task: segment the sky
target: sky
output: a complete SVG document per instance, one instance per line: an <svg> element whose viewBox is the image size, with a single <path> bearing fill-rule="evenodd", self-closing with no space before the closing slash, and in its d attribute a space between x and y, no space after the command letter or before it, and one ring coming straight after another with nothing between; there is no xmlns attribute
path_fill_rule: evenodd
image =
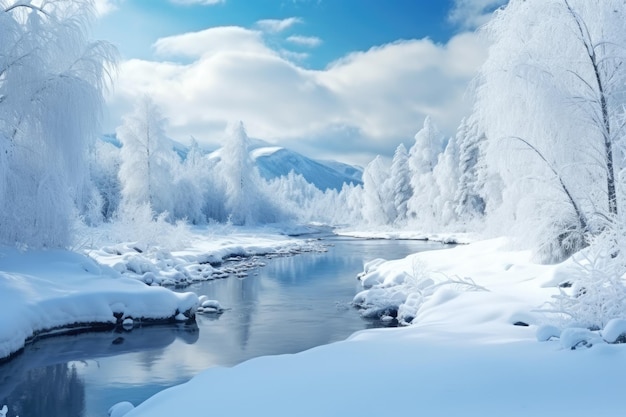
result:
<svg viewBox="0 0 626 417"><path fill-rule="evenodd" d="M217 148L225 139L225 128L229 123L243 121L249 136L293 149L310 157L365 165L378 154L390 157L400 142L410 147L426 116L430 116L444 134L453 135L462 117L468 114L471 104L467 86L486 57L486 46L475 31L504 0L95 0L99 15L93 38L107 40L118 47L121 58L115 84L107 99L108 107L103 128L108 133L116 130L139 97L150 95L168 119L167 134L175 140L187 144L194 138L208 149Z"/></svg>

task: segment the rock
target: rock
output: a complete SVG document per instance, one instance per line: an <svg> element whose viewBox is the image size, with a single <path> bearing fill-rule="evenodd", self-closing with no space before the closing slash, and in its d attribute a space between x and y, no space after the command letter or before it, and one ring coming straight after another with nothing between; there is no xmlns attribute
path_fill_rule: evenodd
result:
<svg viewBox="0 0 626 417"><path fill-rule="evenodd" d="M126 330L132 330L134 326L134 322L132 318L128 317L122 321L122 327Z"/></svg>

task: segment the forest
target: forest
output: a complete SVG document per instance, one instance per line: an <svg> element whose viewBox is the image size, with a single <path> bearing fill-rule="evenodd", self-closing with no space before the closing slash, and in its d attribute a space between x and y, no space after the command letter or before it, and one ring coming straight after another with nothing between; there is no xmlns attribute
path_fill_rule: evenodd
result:
<svg viewBox="0 0 626 417"><path fill-rule="evenodd" d="M408 146L400 144L389 162L378 156L364 168L362 185L345 184L342 189L319 189L296 173L267 180L260 176L250 155L244 121L233 122L223 136L223 147L212 153L201 148L195 140L185 153L176 152L167 134L167 118L149 96L141 97L113 135L104 137L99 127L107 90L114 88L117 51L108 42L89 40L89 30L94 18L93 3L70 0L28 2L3 0L0 4L0 132L0 239L5 245L27 247L69 247L75 242L77 226L94 228L106 224L148 223L253 225L289 222L419 230L425 232L479 232L483 237L509 235L518 248L530 248L540 262L557 262L590 245L612 255L613 262L622 266L624 229L625 175L624 142L626 69L623 65L626 33L623 29L626 7L622 1L549 0L539 8L534 1L513 0L479 30L490 45L488 57L468 90L474 102L472 111L460 123L455 137L444 137L429 116Z"/></svg>

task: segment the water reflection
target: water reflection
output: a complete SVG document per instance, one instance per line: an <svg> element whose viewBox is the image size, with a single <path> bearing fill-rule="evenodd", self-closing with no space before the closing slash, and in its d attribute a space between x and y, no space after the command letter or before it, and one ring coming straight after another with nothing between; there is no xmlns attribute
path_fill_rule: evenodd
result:
<svg viewBox="0 0 626 417"><path fill-rule="evenodd" d="M85 408L85 387L83 381L79 378L76 367L66 363L30 370L8 398L3 403L11 405L11 415L61 417L83 417Z"/></svg>
<svg viewBox="0 0 626 417"><path fill-rule="evenodd" d="M404 241L361 241L349 239L334 239L327 253L308 253L295 256L268 260L266 267L251 271L247 278L231 278L195 284L183 291L194 291L220 301L228 309L221 316L199 315L196 326L163 326L143 328L124 333L95 333L41 340L25 349L24 353L0 368L0 406L4 403L24 417L105 417L107 409L114 403L125 400L138 404L160 390L186 381L204 369L214 366L231 366L257 356L299 352L316 346L344 339L355 331L382 325L377 321L363 320L349 304L359 287L355 275L362 270L363 263L377 257L391 259L403 257L413 252L443 248L438 244Z"/></svg>
<svg viewBox="0 0 626 417"><path fill-rule="evenodd" d="M136 365L148 367L147 374L154 363L158 363L165 347L177 341L187 344L194 344L198 339L198 327L194 325L153 326L135 329L131 332L121 332L113 331L88 333L77 335L42 339L26 347L22 354L0 367L0 405L8 404L11 410L10 415L57 417L90 416L86 411L86 393L84 375L86 369L99 370L101 361L105 358L118 357L139 351L144 360L137 360Z"/></svg>

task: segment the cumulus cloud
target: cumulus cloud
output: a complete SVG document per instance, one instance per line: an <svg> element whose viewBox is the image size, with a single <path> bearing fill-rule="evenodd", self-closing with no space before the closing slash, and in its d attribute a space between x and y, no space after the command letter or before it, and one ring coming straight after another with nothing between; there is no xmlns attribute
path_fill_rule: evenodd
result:
<svg viewBox="0 0 626 417"><path fill-rule="evenodd" d="M379 153L390 155L401 140L410 145L425 116L430 114L445 132L453 134L461 118L470 109L464 98L467 85L484 59L486 49L474 34L460 34L443 46L426 39L400 41L348 55L322 70L306 69L268 46L258 31L234 27L222 27L160 39L155 45L156 51L170 62L131 60L122 63L115 95L109 99L114 126L134 98L146 94L151 94L170 120L170 136L183 141L191 135L204 142L217 145L223 136L223 129L230 120L243 120L250 135L293 148L313 157L328 158L364 163ZM190 62L171 62L172 57L184 55Z"/></svg>
<svg viewBox="0 0 626 417"><path fill-rule="evenodd" d="M474 29L486 23L489 19L494 10L506 3L509 0L454 0L454 5L449 15L449 20L465 29Z"/></svg>
<svg viewBox="0 0 626 417"><path fill-rule="evenodd" d="M227 51L235 51L238 53L274 54L274 51L267 47L263 42L261 32L247 29L236 26L225 26L223 27L215 27L196 32L191 32L159 39L153 46L157 54L167 57L183 57L194 58L207 57Z"/></svg>
<svg viewBox="0 0 626 417"><path fill-rule="evenodd" d="M321 45L322 41L319 37L307 36L293 35L286 38L287 41L297 45L308 47L312 48Z"/></svg>
<svg viewBox="0 0 626 417"><path fill-rule="evenodd" d="M260 20L256 22L256 26L261 30L265 32L272 33L279 33L297 24L302 23L302 19L298 17L290 17L285 19L266 19Z"/></svg>

